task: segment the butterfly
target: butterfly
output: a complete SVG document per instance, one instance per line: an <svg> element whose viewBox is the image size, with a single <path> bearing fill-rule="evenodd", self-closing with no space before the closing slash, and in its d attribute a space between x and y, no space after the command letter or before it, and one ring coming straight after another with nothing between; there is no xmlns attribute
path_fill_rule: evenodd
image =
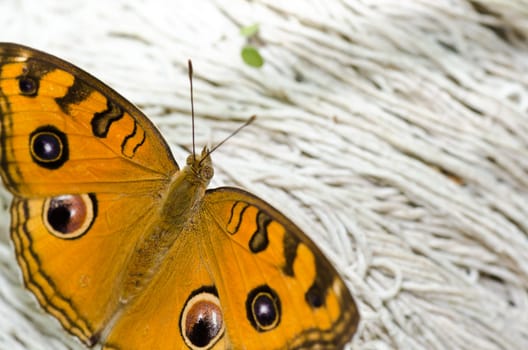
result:
<svg viewBox="0 0 528 350"><path fill-rule="evenodd" d="M65 329L89 347L99 345L106 349L341 349L351 340L359 321L358 309L342 278L313 242L291 221L267 203L246 191L229 187L206 189L214 173L210 152L206 148L199 154L190 154L183 169L179 168L161 134L140 110L109 87L84 71L54 56L18 44L0 43L0 172L4 185L14 195L11 207L11 236L25 284L45 310L59 321Z"/></svg>

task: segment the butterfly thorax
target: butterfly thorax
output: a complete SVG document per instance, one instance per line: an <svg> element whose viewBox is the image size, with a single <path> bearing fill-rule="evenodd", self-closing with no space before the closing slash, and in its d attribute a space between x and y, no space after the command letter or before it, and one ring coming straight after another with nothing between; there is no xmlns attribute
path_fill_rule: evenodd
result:
<svg viewBox="0 0 528 350"><path fill-rule="evenodd" d="M127 303L145 287L155 274L166 255L183 230L188 227L190 218L195 217L195 213L199 208L207 187L213 175L212 162L208 151L205 147L200 156L190 155L187 159L186 166L173 176L161 200L159 215L146 230L142 240L139 241L129 259L123 278L124 289L121 298L122 303Z"/></svg>

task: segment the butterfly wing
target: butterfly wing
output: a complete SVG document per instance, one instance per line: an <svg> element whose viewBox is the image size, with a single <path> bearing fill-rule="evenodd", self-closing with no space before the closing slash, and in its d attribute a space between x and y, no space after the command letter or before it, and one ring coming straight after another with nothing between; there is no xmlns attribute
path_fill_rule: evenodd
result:
<svg viewBox="0 0 528 350"><path fill-rule="evenodd" d="M203 255L203 248L193 226L189 226L175 243L167 257L151 282L142 293L119 313L116 316L113 326L105 340L103 349L114 350L130 350L153 349L163 350L174 349L232 349L229 340L225 335L225 324L221 322L214 322L222 319L222 314L219 310L218 294L211 271ZM195 327L190 327L197 322L186 322L186 320L201 320L202 324Z"/></svg>
<svg viewBox="0 0 528 350"><path fill-rule="evenodd" d="M356 330L359 318L357 307L344 282L335 269L315 245L296 225L275 209L260 199L242 190L231 188L220 188L208 191L204 200L203 229L210 233L207 252L224 312L227 332L234 348L269 349L340 349L349 341Z"/></svg>
<svg viewBox="0 0 528 350"><path fill-rule="evenodd" d="M99 338L99 332L104 328L118 308L121 289L122 272L130 254L134 249L137 238L142 235L144 227L149 223L156 208L145 206L145 202L153 204L152 198L135 196L124 198L114 194L93 194L87 195L73 196L72 206L85 214L76 229L68 233L64 233L54 228L49 213L59 209L44 209L50 207L48 199L26 199L15 196L11 209L11 235L26 287L34 294L41 305L46 311L58 319L66 330L78 337L87 345L95 344Z"/></svg>
<svg viewBox="0 0 528 350"><path fill-rule="evenodd" d="M153 212L159 208L161 195L170 178L178 169L167 146L152 123L135 107L108 87L85 72L53 56L15 44L0 43L0 173L7 188L13 193L11 233L25 283L45 309L59 320L66 329L90 346L98 340L99 332L107 323L118 303L121 274L130 253L152 219Z"/></svg>
<svg viewBox="0 0 528 350"><path fill-rule="evenodd" d="M156 278L140 297L118 317L108 339L108 349L183 349L342 349L356 331L359 315L355 302L337 272L308 237L296 226L275 209L249 193L231 188L221 188L207 191L202 205L176 243ZM216 301L221 311L211 315Z"/></svg>
<svg viewBox="0 0 528 350"><path fill-rule="evenodd" d="M0 43L0 163L2 179L11 193L24 197L46 196L67 193L84 193L101 191L119 193L159 191L160 183L164 183L178 169L167 145L155 127L139 110L113 90L92 76L68 63L48 54L15 44Z"/></svg>

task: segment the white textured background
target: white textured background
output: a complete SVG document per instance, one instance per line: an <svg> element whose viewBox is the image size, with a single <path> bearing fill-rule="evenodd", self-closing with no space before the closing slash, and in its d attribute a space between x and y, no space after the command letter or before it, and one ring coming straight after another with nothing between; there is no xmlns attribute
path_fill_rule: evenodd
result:
<svg viewBox="0 0 528 350"><path fill-rule="evenodd" d="M474 0L393 0L133 1L38 1L0 0L0 41L10 41L32 46L69 60L102 79L139 106L151 117L171 144L180 165L184 160L191 141L186 59L193 58L198 145L215 144L253 113L259 119L213 154L217 173L212 185L240 185L270 202L301 226L321 246L340 271L359 304L362 319L351 349L527 349L528 343L528 5L526 1ZM0 222L0 349L78 349L82 347L62 330L58 323L39 309L34 298L24 289L9 239L9 197L2 188ZM240 26L260 23L260 50L267 62L261 70L247 67L238 55L245 39L239 35Z"/></svg>

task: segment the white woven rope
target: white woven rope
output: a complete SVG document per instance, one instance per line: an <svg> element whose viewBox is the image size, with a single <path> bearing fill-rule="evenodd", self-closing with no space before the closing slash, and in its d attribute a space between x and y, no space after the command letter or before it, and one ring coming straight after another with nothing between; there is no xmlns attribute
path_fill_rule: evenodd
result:
<svg viewBox="0 0 528 350"><path fill-rule="evenodd" d="M0 3L0 41L11 41L36 47L67 59L105 81L142 108L158 126L171 145L181 165L191 144L186 59L193 58L198 146L217 143L254 113L259 119L213 154L216 170L213 185L233 185L243 187L265 199L296 221L333 261L358 301L361 314L360 328L350 347L356 349L528 349L528 5L527 1L475 0L410 0L392 1L374 0L146 1L28 1L6 0ZM9 238L9 196L2 187L0 221L0 349L82 349L81 345L38 307L34 298L24 289ZM266 63L260 70L249 67L240 60L239 51L246 40L237 32L241 26L260 23L259 44Z"/></svg>

